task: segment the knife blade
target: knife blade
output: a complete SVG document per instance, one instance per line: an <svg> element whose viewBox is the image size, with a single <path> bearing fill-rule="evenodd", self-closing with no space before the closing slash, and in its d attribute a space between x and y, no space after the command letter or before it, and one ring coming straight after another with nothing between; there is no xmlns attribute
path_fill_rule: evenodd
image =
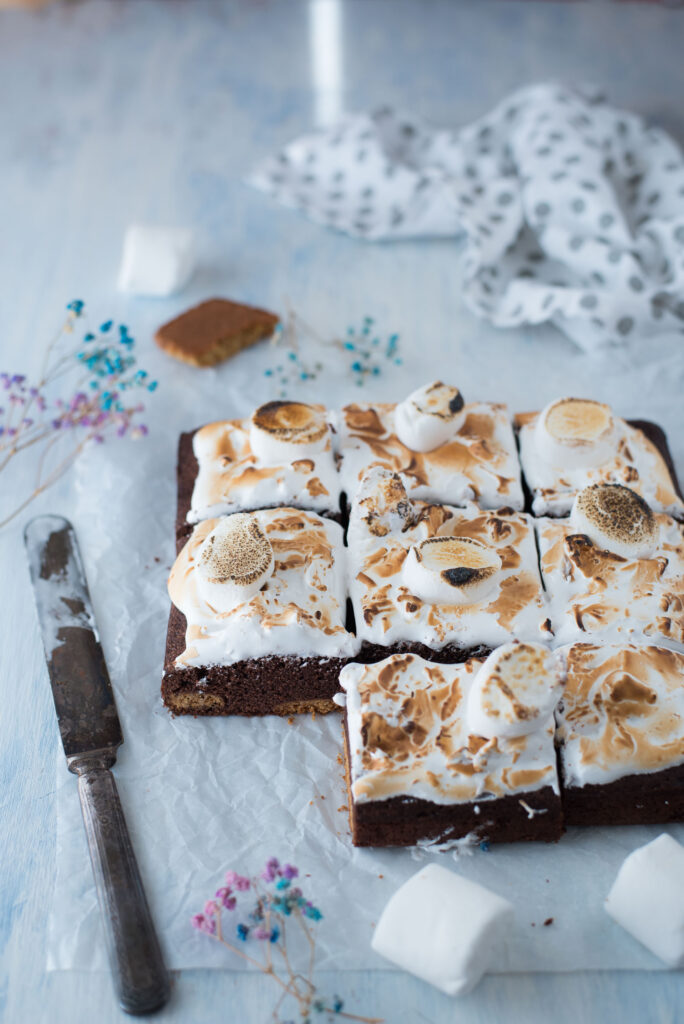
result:
<svg viewBox="0 0 684 1024"><path fill-rule="evenodd" d="M30 574L58 723L69 770L78 777L79 794L106 939L110 966L120 1005L128 1013L141 1014L160 1008L168 999L170 986L111 769L123 738L108 670L99 638L80 552L73 528L67 519L57 516L40 516L28 523L24 532Z"/></svg>

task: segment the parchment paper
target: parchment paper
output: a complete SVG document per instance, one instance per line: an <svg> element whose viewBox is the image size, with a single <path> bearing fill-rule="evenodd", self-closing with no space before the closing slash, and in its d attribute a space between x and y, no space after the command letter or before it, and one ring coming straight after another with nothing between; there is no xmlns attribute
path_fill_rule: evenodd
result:
<svg viewBox="0 0 684 1024"><path fill-rule="evenodd" d="M116 443L91 450L77 463L73 506L57 510L72 516L79 536L126 739L116 769L121 796L169 967L244 967L227 961L222 949L191 929L189 919L217 889L227 868L253 874L270 854L295 862L305 875L306 890L325 914L318 928L320 967L342 969L388 966L369 949L373 925L394 889L420 867L417 858L433 857L513 901L517 917L516 937L500 966L503 972L619 968L654 969L662 965L610 920L601 905L625 855L663 830L649 827L571 830L558 845L518 844L465 854L354 850L350 841L342 775L340 716L300 717L292 725L282 719L173 719L161 705L159 691L168 605L164 582L173 557L172 528L175 499L175 449L178 433L213 418L244 415L274 393L262 371L274 362L272 349L261 345L215 370L193 371L150 351L144 364L162 380L157 398L149 403L151 436L142 443ZM467 397L507 401L512 410L539 408L554 396L571 393L608 400L622 415L654 418L666 428L681 468L681 398L684 370L681 339L674 336L651 351L627 351L602 362L569 352L569 346L550 330L517 340L515 334L462 337L403 337L404 364L375 379L373 393L354 387L343 357L328 355L328 368L314 384L288 389L292 396L334 404L366 397L390 400L437 376L458 383ZM90 970L105 968L105 954L74 778L67 773L61 748L56 756L58 833L57 879L49 926L49 968ZM684 826L667 829L684 842Z"/></svg>

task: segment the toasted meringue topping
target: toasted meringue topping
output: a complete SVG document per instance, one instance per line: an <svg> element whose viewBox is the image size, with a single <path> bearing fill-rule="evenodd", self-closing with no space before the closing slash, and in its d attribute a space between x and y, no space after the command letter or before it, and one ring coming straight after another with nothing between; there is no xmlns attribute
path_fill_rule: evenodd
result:
<svg viewBox="0 0 684 1024"><path fill-rule="evenodd" d="M463 425L466 415L463 397L458 389L436 381L415 391L395 408L395 432L401 443L413 451L422 452L432 451L453 439Z"/></svg>
<svg viewBox="0 0 684 1024"><path fill-rule="evenodd" d="M390 533L404 532L411 524L413 520L412 506L400 475L380 467L374 467L365 473L356 496L355 512L365 523L370 533L379 537L385 536Z"/></svg>
<svg viewBox="0 0 684 1024"><path fill-rule="evenodd" d="M558 792L552 716L537 720L535 730L528 735L509 740L486 741L470 729L467 712L470 691L482 662L473 658L462 664L435 664L412 654L396 654L374 664L347 664L340 673L340 684L347 696L346 704L350 763L350 791L355 804L404 795L442 804L456 803L526 792L549 786Z"/></svg>
<svg viewBox="0 0 684 1024"><path fill-rule="evenodd" d="M619 778L636 774L658 772L684 763L684 654L663 647L628 644L602 644L576 643L564 650L567 662L567 683L562 700L556 711L560 758L566 785L574 787L614 781Z"/></svg>
<svg viewBox="0 0 684 1024"><path fill-rule="evenodd" d="M473 604L483 599L495 587L497 574L502 568L501 559L495 550L474 539L465 537L433 537L425 540L411 548L404 564L403 572L405 585L420 599L432 604Z"/></svg>
<svg viewBox="0 0 684 1024"><path fill-rule="evenodd" d="M472 402L464 405L465 420L459 430L447 443L425 453L408 448L396 435L397 405L388 403L354 403L343 408L336 421L335 445L337 449L342 488L352 502L360 481L369 466L377 465L401 474L409 496L414 499L459 505L472 501L485 508L499 508L505 506L522 509L524 504L515 440L507 408L498 403ZM439 417L428 417L439 423Z"/></svg>
<svg viewBox="0 0 684 1024"><path fill-rule="evenodd" d="M620 555L592 542L586 533L577 533L574 525L566 519L541 519L537 521L541 567L548 599L553 633L559 644L593 635L608 641L648 638L684 643L684 526L661 513L654 513L657 539L650 558Z"/></svg>
<svg viewBox="0 0 684 1024"><path fill-rule="evenodd" d="M297 459L323 450L329 442L329 428L322 410L314 406L299 402L287 401L271 401L258 408L252 415L250 431L250 444L255 455L264 462L281 461L285 458Z"/></svg>
<svg viewBox="0 0 684 1024"><path fill-rule="evenodd" d="M198 579L201 596L217 611L227 611L239 603L249 600L272 574L274 569L274 557L271 543L263 532L256 517L250 513L236 513L219 520L216 526L203 542L198 556Z"/></svg>
<svg viewBox="0 0 684 1024"><path fill-rule="evenodd" d="M469 727L473 733L489 739L523 736L547 724L560 696L564 680L559 660L549 649L539 643L508 643L491 653L477 674L470 692L467 711Z"/></svg>
<svg viewBox="0 0 684 1024"><path fill-rule="evenodd" d="M657 528L655 516L644 499L629 488L616 484L597 484L585 488L576 495L571 515L571 523L577 531L588 536L593 543L618 555L629 558L648 558L653 554L657 541Z"/></svg>
<svg viewBox="0 0 684 1024"><path fill-rule="evenodd" d="M169 597L186 619L186 646L175 662L177 667L206 669L216 665L230 665L245 660L275 656L352 658L359 650L359 642L346 628L345 552L341 525L312 513L286 506L207 520L197 525L176 559L168 581ZM231 576L230 568L221 557L208 573L200 563L204 544L219 530L219 541L211 544L212 549L221 548L220 538L229 523L248 523L253 517L272 549L274 565L261 580L254 578L263 544L257 532L247 528L247 541L241 549L255 545L258 553L252 565L242 564L234 575L251 579L230 608L221 599L234 588L232 582L209 583L202 580L208 574L213 580Z"/></svg>
<svg viewBox="0 0 684 1024"><path fill-rule="evenodd" d="M573 468L598 466L607 461L615 451L615 423L610 407L597 401L572 398L563 398L550 403L539 416L535 436L540 457L552 466Z"/></svg>

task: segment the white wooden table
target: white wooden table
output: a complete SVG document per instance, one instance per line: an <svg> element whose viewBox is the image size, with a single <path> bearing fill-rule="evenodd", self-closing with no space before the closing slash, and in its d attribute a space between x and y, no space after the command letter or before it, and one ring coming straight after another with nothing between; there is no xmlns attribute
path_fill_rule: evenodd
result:
<svg viewBox="0 0 684 1024"><path fill-rule="evenodd" d="M453 333L461 374L490 396L522 406L548 387L551 397L565 373L586 376L585 358L552 332L521 332L501 338L462 309L453 275L455 259L448 242L370 247L321 230L246 189L239 180L255 158L337 111L388 102L406 106L442 123L460 124L483 112L511 88L542 77L599 82L618 103L646 112L684 140L682 49L684 14L656 7L606 3L567 4L436 0L281 0L242 2L95 0L33 14L0 13L0 368L30 373L68 298L83 297L100 313L125 318L149 355L151 331L179 302L125 302L113 289L123 228L133 219L193 225L203 233L204 263L186 298L222 293L280 308L283 294L330 331L371 311L383 313L429 351L431 334ZM20 522L0 535L0 1018L5 1024L120 1021L106 975L45 972L45 916L51 899L55 851L54 774L55 724L20 543ZM457 1004L404 974L357 972L322 980L345 997L349 1011L382 1015L390 1022L608 1021L671 1022L684 1019L684 975L646 972L491 977L472 995ZM177 977L172 1001L159 1020L250 1024L268 1020L274 993L262 977L193 970ZM649 374L635 414L658 418L658 387L678 387L665 362ZM69 513L71 497L68 479L34 508ZM681 473L684 464L681 422L666 422ZM512 395L503 356L521 362Z"/></svg>

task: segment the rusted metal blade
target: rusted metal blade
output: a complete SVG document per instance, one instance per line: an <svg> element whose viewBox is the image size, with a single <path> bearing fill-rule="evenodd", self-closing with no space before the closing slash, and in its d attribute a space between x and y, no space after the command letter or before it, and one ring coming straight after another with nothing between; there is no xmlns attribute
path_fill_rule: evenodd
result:
<svg viewBox="0 0 684 1024"><path fill-rule="evenodd" d="M97 632L88 587L74 530L69 521L61 517L49 515L37 517L27 524L24 535L39 622L62 741L67 758L93 751L116 749L123 740L110 679Z"/></svg>

